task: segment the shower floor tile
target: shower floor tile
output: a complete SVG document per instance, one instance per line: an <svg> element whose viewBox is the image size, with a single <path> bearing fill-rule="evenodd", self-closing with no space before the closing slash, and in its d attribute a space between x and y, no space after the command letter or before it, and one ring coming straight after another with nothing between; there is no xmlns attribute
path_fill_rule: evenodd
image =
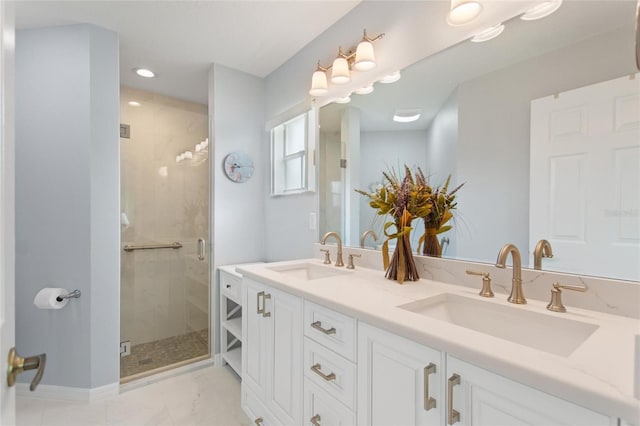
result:
<svg viewBox="0 0 640 426"><path fill-rule="evenodd" d="M173 364L205 355L209 354L208 334L208 329L204 329L196 332L191 332L181 335L159 340L131 346L131 355L120 358L120 377L122 378Z"/></svg>

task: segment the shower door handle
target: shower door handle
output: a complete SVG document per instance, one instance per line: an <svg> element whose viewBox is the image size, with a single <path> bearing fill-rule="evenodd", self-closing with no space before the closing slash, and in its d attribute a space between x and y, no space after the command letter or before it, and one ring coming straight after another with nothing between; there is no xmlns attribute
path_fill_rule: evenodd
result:
<svg viewBox="0 0 640 426"><path fill-rule="evenodd" d="M198 242L198 249L197 256L199 260L204 261L205 259L206 251L206 247L205 240L199 237Z"/></svg>

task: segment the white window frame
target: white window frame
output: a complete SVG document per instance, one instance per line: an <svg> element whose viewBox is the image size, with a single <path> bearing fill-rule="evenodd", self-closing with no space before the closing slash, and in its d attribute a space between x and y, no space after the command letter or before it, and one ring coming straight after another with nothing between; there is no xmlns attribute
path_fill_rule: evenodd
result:
<svg viewBox="0 0 640 426"><path fill-rule="evenodd" d="M271 129L270 134L271 158L271 196L278 196L289 195L315 191L315 186L315 139L313 131L312 133L314 118L313 111L308 111L279 124ZM304 138L303 149L295 152L286 153L286 133L287 125L302 118L304 121ZM287 169L286 164L290 161L296 161L297 158L301 161L301 175L297 176L301 182L300 187L286 189L288 180L286 174Z"/></svg>

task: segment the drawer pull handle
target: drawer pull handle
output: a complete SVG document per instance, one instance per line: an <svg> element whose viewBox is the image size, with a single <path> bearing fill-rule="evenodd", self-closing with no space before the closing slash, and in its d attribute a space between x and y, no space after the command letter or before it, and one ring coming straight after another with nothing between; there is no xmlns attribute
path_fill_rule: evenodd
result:
<svg viewBox="0 0 640 426"><path fill-rule="evenodd" d="M329 329L326 329L322 327L322 325L321 321L316 321L311 324L311 327L321 332L326 335L336 334L336 329L333 327Z"/></svg>
<svg viewBox="0 0 640 426"><path fill-rule="evenodd" d="M320 421L321 421L321 417L319 414L315 414L310 420L311 423L315 426L321 426Z"/></svg>
<svg viewBox="0 0 640 426"><path fill-rule="evenodd" d="M430 397L429 386L429 375L436 373L436 364L431 363L424 368L424 410L428 411L431 409L436 407L436 400L432 397Z"/></svg>
<svg viewBox="0 0 640 426"><path fill-rule="evenodd" d="M255 419L254 422L257 426L261 426L263 422L263 418L261 417L259 417Z"/></svg>
<svg viewBox="0 0 640 426"><path fill-rule="evenodd" d="M311 367L312 372L313 371L325 380L327 381L331 381L336 379L336 375L333 372L327 375L322 372L321 369L321 365L318 363Z"/></svg>
<svg viewBox="0 0 640 426"><path fill-rule="evenodd" d="M270 312L266 312L266 300L270 300L271 298L271 294L264 294L263 297L263 303L262 316L265 317L270 317L271 315L271 313Z"/></svg>
<svg viewBox="0 0 640 426"><path fill-rule="evenodd" d="M263 301L262 308L260 308L261 304L260 299L265 295L264 291L262 291L257 293L257 314L263 314L264 312L264 298Z"/></svg>
<svg viewBox="0 0 640 426"><path fill-rule="evenodd" d="M448 422L447 420L448 425L452 425L460 421L460 413L453 408L453 387L460 384L461 380L460 376L457 374L453 374L448 380L448 399L447 403L448 407Z"/></svg>

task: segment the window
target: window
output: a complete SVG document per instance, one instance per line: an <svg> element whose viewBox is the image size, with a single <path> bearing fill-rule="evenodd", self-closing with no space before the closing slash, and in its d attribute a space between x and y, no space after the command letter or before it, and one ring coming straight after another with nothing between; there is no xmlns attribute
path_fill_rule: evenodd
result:
<svg viewBox="0 0 640 426"><path fill-rule="evenodd" d="M271 191L272 195L283 195L302 192L310 189L310 170L314 164L309 164L310 145L309 140L309 113L305 113L275 127L271 131L271 160L272 164Z"/></svg>

